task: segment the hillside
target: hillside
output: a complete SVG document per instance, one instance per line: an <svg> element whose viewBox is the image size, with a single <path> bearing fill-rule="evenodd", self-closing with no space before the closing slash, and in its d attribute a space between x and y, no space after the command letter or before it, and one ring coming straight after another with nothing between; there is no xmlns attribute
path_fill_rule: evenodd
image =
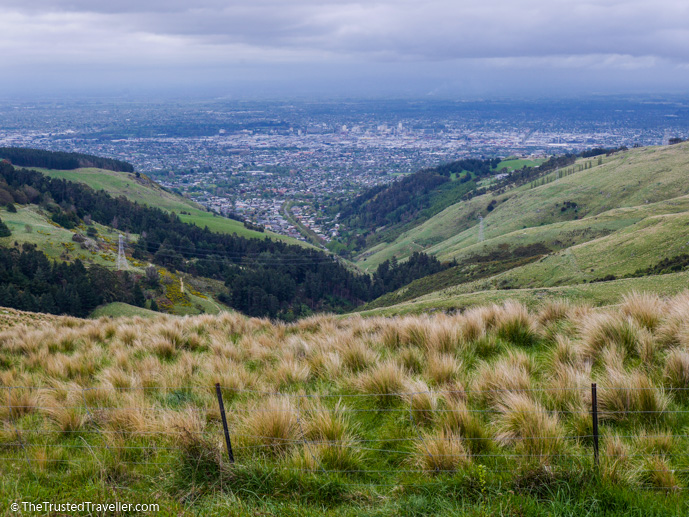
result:
<svg viewBox="0 0 689 517"><path fill-rule="evenodd" d="M544 160L508 159L502 161L498 158L486 159L464 159L418 171L388 185L382 185L368 189L352 200L346 200L329 208L330 212L338 217L341 235L337 241L331 242L330 247L342 254L361 252L368 248L386 247L400 235L412 230L454 204L471 199L484 193L488 190L502 188L508 183L517 181L521 183L558 167L570 164L574 159L573 154ZM504 171L510 171L509 178Z"/></svg>
<svg viewBox="0 0 689 517"><path fill-rule="evenodd" d="M401 286L406 282L447 268L424 255L403 263L386 263L372 276L364 275L333 257L316 249L264 238L259 239L212 231L183 221L173 213L119 196L114 197L103 189L96 190L83 183L52 177L34 169L19 169L0 161L0 193L7 222L2 222L0 242L0 298L4 305L23 310L84 316L101 304L121 303L178 314L214 313L223 310L208 294L230 307L252 316L266 316L290 321L317 312L344 312ZM119 234L124 234L123 251L132 267L130 271L113 271L119 248Z"/></svg>
<svg viewBox="0 0 689 517"><path fill-rule="evenodd" d="M528 310L517 302L478 307L461 314L376 318L316 316L289 325L227 313L217 316L99 319L59 318L32 322L29 314L18 315L22 322L0 331L0 387L5 388L7 404L0 406L1 496L6 501L63 501L120 501L135 504L159 504L154 513L173 515L409 516L502 515L685 516L689 483L688 437L689 342L686 330L689 302L687 293L671 298L643 295L626 296L617 308L599 309L555 300Z"/></svg>
<svg viewBox="0 0 689 517"><path fill-rule="evenodd" d="M403 234L391 244L376 246L360 256L360 264L371 269L391 257L403 258L414 252L423 251L444 261L456 260L458 267L414 284L377 302L378 306L400 303L444 289L460 294L502 289L506 297L512 289L564 286L640 274L639 271L687 252L689 213L689 187L685 174L689 167L689 147L686 143L665 147L631 149L598 159L583 159L559 172L549 174L545 179L494 194L489 193L455 204L419 226ZM478 242L479 216L483 217L485 241Z"/></svg>
<svg viewBox="0 0 689 517"><path fill-rule="evenodd" d="M242 222L215 215L189 200L164 188L146 176L135 172L131 164L122 161L78 153L68 153L24 148L0 147L0 159L5 159L15 165L30 168L52 177L83 183L96 190L103 190L116 197L122 195L133 201L176 213L183 221L223 233L232 233L251 238L268 238L309 246L300 241L271 232L260 232L251 230L245 227Z"/></svg>
<svg viewBox="0 0 689 517"><path fill-rule="evenodd" d="M33 168L51 177L80 182L85 184L96 190L104 190L114 196L122 195L132 201L160 208L177 214L182 221L202 227L207 227L212 231L238 235L250 238L263 238L267 236L272 239L307 246L308 244L270 231L262 232L247 229L242 222L216 215L205 210L195 203L163 188L158 184L144 175L139 175L94 168L80 168L73 170L60 170L40 168Z"/></svg>

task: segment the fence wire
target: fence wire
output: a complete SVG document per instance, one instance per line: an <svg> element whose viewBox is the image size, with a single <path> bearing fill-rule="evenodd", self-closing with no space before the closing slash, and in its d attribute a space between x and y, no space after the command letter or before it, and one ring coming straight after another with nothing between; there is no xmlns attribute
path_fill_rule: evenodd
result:
<svg viewBox="0 0 689 517"><path fill-rule="evenodd" d="M565 425L560 433L502 433L490 419L504 417L509 408L477 407L413 406L423 398L436 402L440 395L446 400L466 401L502 393L531 393L537 398L557 391L590 393L591 387L471 390L439 390L380 393L298 393L241 389L219 386L227 398L224 405L237 465L268 461L269 468L276 472L345 477L347 487L422 486L403 482L406 475L431 479L438 475L451 475L480 465L496 473L512 473L523 464L573 465L594 470L609 462L636 462L629 470L646 461L645 473L671 473L678 481L676 490L689 488L689 458L686 428L661 431L666 417L681 418L688 410L674 408L648 409L612 409L596 407L574 410L543 406L523 413L556 418L578 415L590 419L596 413L600 419L600 432L574 432ZM221 458L224 437L217 416L219 409L214 403L214 387L191 385L183 386L102 387L0 386L7 393L0 410L0 463L84 465L90 456L74 457L81 450L100 461L109 458L121 465L173 468L194 450L189 444L210 448ZM433 446L438 426L427 426L455 413L475 417L484 434L480 436L460 432L448 434L444 441L460 443L460 452L449 453ZM271 414L293 417L297 425L290 435L249 432L245 423L260 414ZM345 418L349 431L344 438L317 437L308 429L309 419L322 412ZM321 457L322 448L347 452L357 458L357 467L331 468ZM293 466L274 451L297 450L314 466ZM645 388L597 386L598 396L606 392L664 391L656 387ZM387 419L386 434L392 424L398 425L399 436L375 436L377 419ZM591 442L607 444L609 440L631 440L622 451L600 447L595 455ZM619 417L641 418L651 430L617 424ZM278 407L261 406L267 396L287 403ZM27 394L53 393L48 404L42 396L26 399ZM130 395L139 391L143 405L135 405ZM192 394L172 402L165 397L182 393ZM21 416L37 412L45 418L41 420ZM185 426L184 422L192 415L199 421ZM443 468L447 460L457 460L452 468ZM438 468L422 468L423 464L438 464ZM548 443L565 444L546 450ZM660 460L667 469L656 469ZM117 398L123 398L123 406L116 405ZM183 419L166 422L163 417ZM349 400L349 407L339 404ZM425 454L429 461L418 459Z"/></svg>

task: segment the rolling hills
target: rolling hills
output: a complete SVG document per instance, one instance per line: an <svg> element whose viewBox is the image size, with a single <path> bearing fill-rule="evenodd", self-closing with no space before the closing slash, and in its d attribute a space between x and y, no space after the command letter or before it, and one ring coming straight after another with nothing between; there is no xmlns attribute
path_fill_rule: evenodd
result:
<svg viewBox="0 0 689 517"><path fill-rule="evenodd" d="M455 260L459 264L456 268L414 283L373 303L369 308L405 302L422 295L427 303L435 290L460 295L499 290L503 297L509 297L512 290L572 286L633 275L662 261L689 252L689 145L685 143L671 146L632 149L596 159L580 159L562 171L547 174L544 179L494 193L490 192L453 205L389 243L380 243L358 256L359 265L369 269L392 257L402 259L414 252L422 251L444 261ZM479 242L479 215L483 218L485 240Z"/></svg>

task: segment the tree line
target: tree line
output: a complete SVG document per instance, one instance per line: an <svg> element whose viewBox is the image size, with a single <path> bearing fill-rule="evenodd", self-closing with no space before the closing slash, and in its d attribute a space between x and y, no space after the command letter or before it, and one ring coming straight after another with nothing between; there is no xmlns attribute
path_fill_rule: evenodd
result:
<svg viewBox="0 0 689 517"><path fill-rule="evenodd" d="M140 278L125 272L119 273L97 265L92 265L87 269L80 260L69 263L49 260L43 252L38 250L35 245L24 243L21 248L0 248L0 300L2 305L22 310L55 314L66 314L82 317L88 316L91 311L101 304L118 301L140 306L144 305L145 299Z"/></svg>
<svg viewBox="0 0 689 517"><path fill-rule="evenodd" d="M71 170L83 167L92 167L121 172L134 172L134 168L132 164L120 160L79 153L50 151L37 149L10 147L0 147L0 159L4 159L15 165L25 167L35 167L64 170Z"/></svg>

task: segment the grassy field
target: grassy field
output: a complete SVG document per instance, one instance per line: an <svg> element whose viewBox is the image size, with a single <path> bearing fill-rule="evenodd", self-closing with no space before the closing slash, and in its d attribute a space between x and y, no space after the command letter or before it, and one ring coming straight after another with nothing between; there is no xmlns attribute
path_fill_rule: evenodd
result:
<svg viewBox="0 0 689 517"><path fill-rule="evenodd" d="M120 302L114 302L97 308L91 313L90 318L97 319L104 317L120 318L121 317L133 317L137 316L145 318L159 317L160 313L139 307Z"/></svg>
<svg viewBox="0 0 689 517"><path fill-rule="evenodd" d="M97 501L160 504L160 515L565 515L685 515L689 510L689 466L687 430L689 426L689 293L668 299L646 294L629 296L606 310L553 299L529 309L517 302L476 307L461 314L382 318L316 316L287 326L228 312L217 316L134 318L24 322L0 331L0 385L9 403L0 407L1 501ZM214 384L221 385L235 462L228 461ZM594 463L591 382L597 383L600 453L599 467Z"/></svg>
<svg viewBox="0 0 689 517"><path fill-rule="evenodd" d="M495 169L503 171L501 170L511 171L516 169L520 169L524 167L532 167L540 165L546 161L545 159L528 159L512 158L508 158L508 159L501 161Z"/></svg>
<svg viewBox="0 0 689 517"><path fill-rule="evenodd" d="M85 168L67 171L35 168L48 176L86 184L97 190L104 190L114 196L123 195L132 201L177 213L182 221L202 227L208 226L211 231L238 235L251 238L269 238L283 241L293 244L302 243L298 240L271 232L263 233L247 229L241 222L218 216L204 210L195 203L173 193L167 191L151 180L144 176L137 178L132 174L92 168Z"/></svg>

